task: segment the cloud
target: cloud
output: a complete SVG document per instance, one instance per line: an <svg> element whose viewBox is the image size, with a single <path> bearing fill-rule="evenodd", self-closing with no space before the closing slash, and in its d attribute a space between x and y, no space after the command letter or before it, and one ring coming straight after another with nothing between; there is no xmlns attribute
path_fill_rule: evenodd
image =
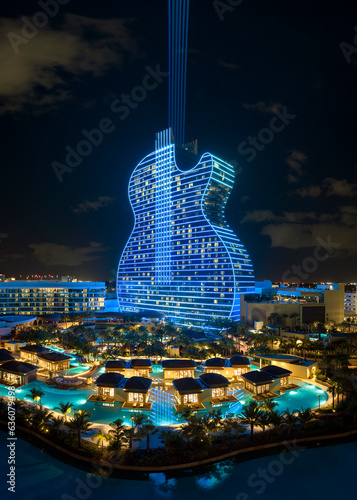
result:
<svg viewBox="0 0 357 500"><path fill-rule="evenodd" d="M344 206L340 208L341 218L341 222L346 225L349 226L357 227L357 207L349 205L350 206Z"/></svg>
<svg viewBox="0 0 357 500"><path fill-rule="evenodd" d="M297 194L302 197L319 197L322 192L321 187L317 185L313 185L306 187L297 189L296 194Z"/></svg>
<svg viewBox="0 0 357 500"><path fill-rule="evenodd" d="M17 55L8 39L9 32L22 37L23 20L19 19L0 18L0 37L3 41L0 46L0 58L3 68L0 74L0 113L22 111L27 108L43 111L56 106L61 102L73 97L69 89L69 81L74 78L79 82L82 75L100 77L113 67L121 68L127 54L138 55L138 50L134 39L130 34L127 27L130 20L118 19L93 19L72 14L68 14L63 17L63 21L59 28L53 28L48 25L38 30L38 34L19 46Z"/></svg>
<svg viewBox="0 0 357 500"><path fill-rule="evenodd" d="M247 212L246 214L241 221L241 223L250 222L259 222L272 221L276 219L276 217L272 211L268 210L254 210L250 212Z"/></svg>
<svg viewBox="0 0 357 500"><path fill-rule="evenodd" d="M290 168L290 172L287 177L289 182L292 183L298 182L300 178L304 175L303 166L307 160L307 156L302 151L296 150L292 150L286 160L286 162Z"/></svg>
<svg viewBox="0 0 357 500"><path fill-rule="evenodd" d="M96 200L92 201L86 200L78 204L76 207L72 208L73 212L76 213L85 213L93 210L96 211L101 208L104 207L108 206L110 203L114 201L114 198L106 196L99 196Z"/></svg>
<svg viewBox="0 0 357 500"><path fill-rule="evenodd" d="M353 197L357 195L357 184L349 183L346 179L340 180L333 178L328 178L324 179L323 183L326 190L326 196L332 196Z"/></svg>
<svg viewBox="0 0 357 500"><path fill-rule="evenodd" d="M283 104L278 102L270 103L269 104L263 101L259 101L251 104L247 104L243 103L242 106L247 109L250 109L257 110L263 113L274 113L274 112L283 108Z"/></svg>
<svg viewBox="0 0 357 500"><path fill-rule="evenodd" d="M219 60L219 65L226 69L231 70L236 70L240 67L237 64L233 63L228 63L221 60Z"/></svg>
<svg viewBox="0 0 357 500"><path fill-rule="evenodd" d="M305 187L297 189L295 193L302 197L317 197L321 194L328 196L355 197L357 194L357 184L350 183L345 179L341 180L329 177L322 180L321 186L317 185L312 185Z"/></svg>
<svg viewBox="0 0 357 500"><path fill-rule="evenodd" d="M331 240L334 244L338 244L341 251L345 253L351 254L357 251L357 244L354 227L347 227L339 223L329 224L324 223L318 224L269 224L262 228L261 234L271 237L271 247L283 247L289 249L297 249L316 246L319 238L325 241Z"/></svg>
<svg viewBox="0 0 357 500"><path fill-rule="evenodd" d="M92 242L87 246L74 248L69 246L45 242L47 243L30 244L29 246L34 252L35 258L41 263L47 266L70 266L72 267L80 265L87 262L93 261L99 258L101 252L106 251L106 247L102 247L102 244L97 242Z"/></svg>
<svg viewBox="0 0 357 500"><path fill-rule="evenodd" d="M275 215L272 211L268 210L254 210L247 213L241 221L241 223L250 222L266 222L270 221L275 222L301 222L310 220L315 221L323 220L320 218L323 217L325 221L327 217L331 217L327 214L322 216L318 216L315 212L283 212L283 215Z"/></svg>

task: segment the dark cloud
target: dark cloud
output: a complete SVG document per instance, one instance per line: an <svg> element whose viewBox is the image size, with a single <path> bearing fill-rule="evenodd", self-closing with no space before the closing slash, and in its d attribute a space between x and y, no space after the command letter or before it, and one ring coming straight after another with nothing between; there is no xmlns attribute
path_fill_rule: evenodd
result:
<svg viewBox="0 0 357 500"><path fill-rule="evenodd" d="M73 212L78 213L84 213L89 212L94 210L95 211L99 210L99 209L107 206L114 201L114 198L107 196L99 196L96 200L92 201L86 200L78 204L76 207L72 208Z"/></svg>
<svg viewBox="0 0 357 500"><path fill-rule="evenodd" d="M47 266L78 266L84 263L96 260L99 258L101 253L107 250L101 243L96 242L92 242L87 246L74 248L69 246L45 242L47 243L30 244L29 247L33 250L35 258L41 263Z"/></svg>
<svg viewBox="0 0 357 500"><path fill-rule="evenodd" d="M269 103L262 101L257 101L259 102L249 104L245 103L242 104L243 108L257 110L263 113L273 113L278 110L280 110L283 108L283 104L278 102Z"/></svg>
<svg viewBox="0 0 357 500"><path fill-rule="evenodd" d="M113 67L119 68L123 65L126 54L137 55L138 51L136 44L127 27L128 21L123 19L91 19L87 17L69 14L63 17L63 22L57 30L49 25L39 29L38 34L29 40L27 44L20 45L16 54L7 37L10 32L21 36L23 21L6 18L0 18L0 37L3 41L0 45L0 58L3 68L0 74L0 113L11 112L19 112L30 105L32 111L43 111L56 106L60 102L72 98L72 93L65 75L72 75L78 78L90 75L96 77L102 76Z"/></svg>

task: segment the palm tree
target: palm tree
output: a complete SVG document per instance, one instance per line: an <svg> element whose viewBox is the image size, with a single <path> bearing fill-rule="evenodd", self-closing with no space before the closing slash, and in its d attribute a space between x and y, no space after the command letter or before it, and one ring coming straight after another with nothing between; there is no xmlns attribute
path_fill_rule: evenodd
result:
<svg viewBox="0 0 357 500"><path fill-rule="evenodd" d="M158 432L158 430L155 425L150 422L147 422L142 425L140 430L140 434L145 438L146 438L146 446L147 452L150 448L150 437L154 434Z"/></svg>
<svg viewBox="0 0 357 500"><path fill-rule="evenodd" d="M332 381L330 387L328 388L328 392L332 394L332 409L334 409L335 403L335 396L338 388L338 384L336 382Z"/></svg>
<svg viewBox="0 0 357 500"><path fill-rule="evenodd" d="M274 429L275 430L276 430L280 427L281 427L283 420L283 414L274 410L270 412L270 422Z"/></svg>
<svg viewBox="0 0 357 500"><path fill-rule="evenodd" d="M123 424L123 419L118 419L110 424L111 430L109 430L109 444L108 449L115 452L117 454L119 454L124 444L126 444L128 440L125 431Z"/></svg>
<svg viewBox="0 0 357 500"><path fill-rule="evenodd" d="M92 424L90 424L89 419L89 418L86 414L82 413L78 412L77 412L73 418L71 418L69 422L65 422L65 426L77 434L77 440L78 448L81 448L81 434L84 433L88 433L89 430Z"/></svg>
<svg viewBox="0 0 357 500"><path fill-rule="evenodd" d="M264 412L270 413L274 411L274 410L278 405L279 404L271 399L265 399L261 407L261 410Z"/></svg>
<svg viewBox="0 0 357 500"><path fill-rule="evenodd" d="M298 420L301 424L303 429L314 419L314 416L312 410L309 408L307 408L307 409L299 411L297 416Z"/></svg>
<svg viewBox="0 0 357 500"><path fill-rule="evenodd" d="M53 414L52 413L45 409L36 409L34 413L33 414L33 425L41 432L45 430Z"/></svg>
<svg viewBox="0 0 357 500"><path fill-rule="evenodd" d="M104 433L102 429L99 429L97 433L94 435L92 439L97 439L98 448L101 442L102 447L101 445L101 448L103 452L104 441L108 442L110 438L109 435Z"/></svg>
<svg viewBox="0 0 357 500"><path fill-rule="evenodd" d="M49 422L50 422L51 426L50 429L57 438L61 432L62 427L64 422L64 420L62 417L58 417L52 416L52 417Z"/></svg>
<svg viewBox="0 0 357 500"><path fill-rule="evenodd" d="M158 438L160 442L164 447L165 453L165 455L167 455L170 449L177 451L178 449L182 447L183 443L185 443L179 433L170 429L168 430L162 430L159 435Z"/></svg>
<svg viewBox="0 0 357 500"><path fill-rule="evenodd" d="M35 403L35 404L39 404L37 403L40 402L40 406L42 409L42 405L41 400L44 395L44 393L40 390L35 388L31 388L29 393L25 396L27 397L31 397Z"/></svg>
<svg viewBox="0 0 357 500"><path fill-rule="evenodd" d="M252 441L253 437L254 427L259 425L259 421L262 416L263 412L259 409L259 405L254 399L248 404L250 405L245 406L241 413L239 415L240 420L242 424L250 426L250 438Z"/></svg>
<svg viewBox="0 0 357 500"><path fill-rule="evenodd" d="M69 412L70 414L73 406L74 406L73 403L72 403L66 402L68 403L59 403L59 406L54 408L54 410L57 410L64 415L65 422L66 420L67 422L67 418L69 414Z"/></svg>
<svg viewBox="0 0 357 500"><path fill-rule="evenodd" d="M283 416L282 427L286 427L288 430L288 434L290 438L291 436L292 431L294 427L295 426L296 426L299 421L298 417L295 413L291 412L288 408Z"/></svg>
<svg viewBox="0 0 357 500"><path fill-rule="evenodd" d="M267 411L263 411L262 415L260 417L258 422L258 426L262 428L263 432L265 431L265 428L271 424L271 413L270 413Z"/></svg>

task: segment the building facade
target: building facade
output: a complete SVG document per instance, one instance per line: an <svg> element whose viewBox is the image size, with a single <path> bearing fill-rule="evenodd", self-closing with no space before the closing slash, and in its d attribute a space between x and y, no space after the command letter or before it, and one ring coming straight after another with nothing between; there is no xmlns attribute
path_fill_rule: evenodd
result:
<svg viewBox="0 0 357 500"><path fill-rule="evenodd" d="M346 317L355 316L357 315L357 292L351 293L347 293L347 291L344 295L344 313Z"/></svg>
<svg viewBox="0 0 357 500"><path fill-rule="evenodd" d="M240 319L240 294L254 293L254 274L252 264L245 248L226 222L224 210L234 184L234 170L232 166L212 155L207 153L202 156L195 167L182 171L176 164L177 153L183 156L184 151L176 148L169 131L157 134L155 152L145 157L134 170L129 183L129 198L135 217L134 228L120 260L118 271L118 299L121 312L156 310L165 314L166 318L176 323L201 325L213 317Z"/></svg>
<svg viewBox="0 0 357 500"><path fill-rule="evenodd" d="M103 311L105 298L105 282L70 282L48 281L11 281L11 282L0 282L0 314L25 315L33 314L38 315L58 313L63 315L73 313L97 311Z"/></svg>

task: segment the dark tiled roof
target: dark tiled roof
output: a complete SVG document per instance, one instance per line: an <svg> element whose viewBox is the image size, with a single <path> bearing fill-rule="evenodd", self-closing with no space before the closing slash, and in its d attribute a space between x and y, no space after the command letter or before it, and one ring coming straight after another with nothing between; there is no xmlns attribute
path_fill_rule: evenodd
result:
<svg viewBox="0 0 357 500"><path fill-rule="evenodd" d="M120 360L110 360L106 362L105 367L107 369L125 369L126 367L126 361Z"/></svg>
<svg viewBox="0 0 357 500"><path fill-rule="evenodd" d="M230 361L231 366L249 366L250 364L249 358L237 355L231 358Z"/></svg>
<svg viewBox="0 0 357 500"><path fill-rule="evenodd" d="M50 349L39 345L34 344L32 345L27 345L23 347L20 348L20 351L28 352L33 353L37 353L37 354L41 353L50 352Z"/></svg>
<svg viewBox="0 0 357 500"><path fill-rule="evenodd" d="M183 359L173 359L171 360L165 360L161 362L162 367L165 369L175 369L196 368L196 364L195 361L191 360Z"/></svg>
<svg viewBox="0 0 357 500"><path fill-rule="evenodd" d="M185 378L177 379L173 380L173 384L175 388L179 393L192 392L201 392L203 389L203 387L199 380L191 377L189 377Z"/></svg>
<svg viewBox="0 0 357 500"><path fill-rule="evenodd" d="M287 376L292 374L292 372L291 371L281 367L274 365L269 365L261 368L260 370L276 378Z"/></svg>
<svg viewBox="0 0 357 500"><path fill-rule="evenodd" d="M201 380L206 386L210 388L217 387L228 386L230 383L228 379L222 375L221 374L211 373L206 373L199 376Z"/></svg>
<svg viewBox="0 0 357 500"><path fill-rule="evenodd" d="M0 366L0 370L12 373L19 374L26 374L35 370L38 370L38 367L29 363L13 360L4 363Z"/></svg>
<svg viewBox="0 0 357 500"><path fill-rule="evenodd" d="M142 377L136 376L134 376L128 379L127 379L124 385L124 389L126 390L130 390L140 392L147 392L150 388L152 384L152 380L149 378Z"/></svg>
<svg viewBox="0 0 357 500"><path fill-rule="evenodd" d="M56 362L69 360L72 358L69 356L58 352L54 352L50 351L51 352L38 354L38 358L43 359L49 361Z"/></svg>
<svg viewBox="0 0 357 500"><path fill-rule="evenodd" d="M111 373L104 373L97 378L95 382L96 385L106 387L114 387L116 388L120 386L122 381L123 381L124 377L123 375L118 373L113 372Z"/></svg>
<svg viewBox="0 0 357 500"><path fill-rule="evenodd" d="M134 368L137 367L150 368L152 365L151 360L147 359L132 359L129 363L130 367Z"/></svg>
<svg viewBox="0 0 357 500"><path fill-rule="evenodd" d="M241 375L242 378L254 384L258 384L269 383L274 380L274 377L268 374L269 373L262 372L259 370L254 370L256 371L251 371Z"/></svg>
<svg viewBox="0 0 357 500"><path fill-rule="evenodd" d="M0 363L11 360L13 360L15 359L10 352L6 349L0 349Z"/></svg>
<svg viewBox="0 0 357 500"><path fill-rule="evenodd" d="M214 357L216 358L212 358L205 361L205 366L208 367L223 367L227 366L226 364L226 360L222 358Z"/></svg>

